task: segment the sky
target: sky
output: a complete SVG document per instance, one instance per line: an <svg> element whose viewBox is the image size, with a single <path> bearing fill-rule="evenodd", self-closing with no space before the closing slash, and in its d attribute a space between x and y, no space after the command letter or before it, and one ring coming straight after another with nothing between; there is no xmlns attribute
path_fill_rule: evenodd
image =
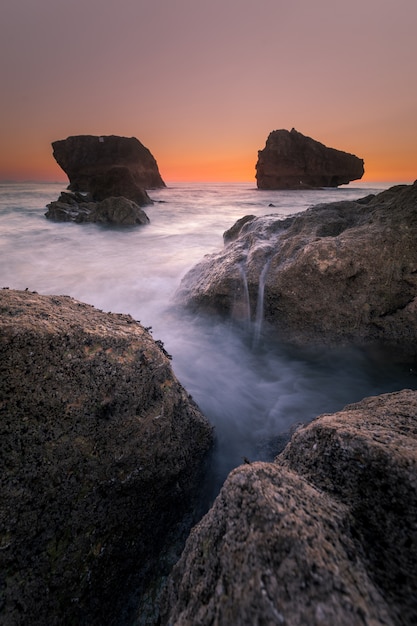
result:
<svg viewBox="0 0 417 626"><path fill-rule="evenodd" d="M417 177L417 0L188 0L2 0L0 26L0 180L67 181L66 177L53 158L50 142L79 134L135 136L153 153L164 181L254 181L257 156L272 129L293 128L331 147L353 153L365 160L365 181L413 182Z"/></svg>

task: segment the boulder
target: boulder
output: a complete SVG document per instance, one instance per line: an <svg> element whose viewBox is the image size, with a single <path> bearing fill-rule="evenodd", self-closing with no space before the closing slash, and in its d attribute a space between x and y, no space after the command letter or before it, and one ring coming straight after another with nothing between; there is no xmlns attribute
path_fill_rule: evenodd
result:
<svg viewBox="0 0 417 626"><path fill-rule="evenodd" d="M91 222L96 223L103 223L113 225L141 225L148 224L150 221L144 210L135 202L124 197L110 197L98 202L92 201L90 194L83 195L78 192L62 192L58 200L52 202L47 205L48 211L44 214L48 219L67 222L71 221L79 223Z"/></svg>
<svg viewBox="0 0 417 626"><path fill-rule="evenodd" d="M212 508L191 533L182 556L171 574L164 599L162 624L179 626L240 625L335 626L411 626L417 622L417 464L417 391L404 391L366 399L335 414L322 416L297 430L284 452L272 463L257 462L239 467L230 474Z"/></svg>
<svg viewBox="0 0 417 626"><path fill-rule="evenodd" d="M355 343L363 345L384 342L415 359L417 352L417 181L412 185L395 186L375 196L369 196L361 200L321 204L286 219L274 215L243 218L225 234L226 245L220 252L208 255L184 277L177 294L177 302L199 311L214 312L240 319L250 318L256 323L264 320L277 338L301 345L311 344L336 345Z"/></svg>
<svg viewBox="0 0 417 626"><path fill-rule="evenodd" d="M148 149L134 137L78 135L69 137L52 143L54 158L67 175L70 182L69 189L74 191L91 192L94 200L101 200L111 196L123 196L142 205L152 203L144 189L166 187L161 177L156 160Z"/></svg>
<svg viewBox="0 0 417 626"><path fill-rule="evenodd" d="M150 583L166 537L172 539L196 488L204 459L212 441L212 429L174 375L161 341L154 341L148 331L128 315L106 313L65 296L46 296L5 289L0 291L0 470L1 482L0 533L0 620L2 624L56 625L61 624L121 624L120 614L127 608L130 591Z"/></svg>
<svg viewBox="0 0 417 626"><path fill-rule="evenodd" d="M284 130L273 130L269 135L264 149L258 152L258 160L256 166L256 177L258 189L304 189L322 187L335 187L363 177L364 171L364 161L353 154L327 147L323 144L298 132L294 128L290 131Z"/></svg>

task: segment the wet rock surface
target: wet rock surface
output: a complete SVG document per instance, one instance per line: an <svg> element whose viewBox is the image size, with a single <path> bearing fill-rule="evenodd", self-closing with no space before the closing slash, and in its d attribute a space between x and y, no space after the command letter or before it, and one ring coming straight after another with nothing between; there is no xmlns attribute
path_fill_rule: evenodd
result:
<svg viewBox="0 0 417 626"><path fill-rule="evenodd" d="M212 508L191 533L182 556L171 575L164 600L162 624L180 626L218 624L263 625L364 626L410 626L417 621L417 451L417 391L404 391L366 399L331 415L324 415L297 430L283 453L272 463L252 463L237 468L230 474Z"/></svg>
<svg viewBox="0 0 417 626"><path fill-rule="evenodd" d="M258 189L304 189L320 187L335 187L363 177L364 171L364 165L363 160L354 155L343 151L330 148L319 142L298 132L293 128L290 132L284 129L272 131L269 135L264 149L258 152L258 160L256 166L256 177Z"/></svg>
<svg viewBox="0 0 417 626"><path fill-rule="evenodd" d="M123 226L142 225L148 224L150 221L146 213L137 203L122 197L110 197L98 202L93 201L89 194L84 195L77 192L62 192L58 200L48 204L45 216L49 219L56 221L83 223L98 223Z"/></svg>
<svg viewBox="0 0 417 626"><path fill-rule="evenodd" d="M0 623L7 625L40 624L121 624L120 613L127 608L130 591L151 582L167 536L174 542L176 525L180 525L195 490L204 459L212 441L212 429L173 374L161 341L156 343L146 330L128 315L108 314L65 296L46 296L4 289L0 291L0 458L1 496L0 519Z"/></svg>
<svg viewBox="0 0 417 626"><path fill-rule="evenodd" d="M399 185L377 195L354 201L345 201L318 205L302 213L283 219L276 215L260 217L248 216L238 221L224 236L226 244L220 252L207 256L184 277L177 294L177 301L193 310L230 316L241 320L264 321L276 337L300 345L323 344L367 344L383 342L413 359L417 356L417 246L417 183L410 185Z"/></svg>

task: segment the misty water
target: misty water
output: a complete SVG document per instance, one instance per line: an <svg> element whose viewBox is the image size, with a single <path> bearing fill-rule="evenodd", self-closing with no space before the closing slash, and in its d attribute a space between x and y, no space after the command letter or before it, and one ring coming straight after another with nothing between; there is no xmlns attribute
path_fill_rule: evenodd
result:
<svg viewBox="0 0 417 626"><path fill-rule="evenodd" d="M173 305L173 297L184 274L206 254L219 250L223 245L222 234L244 215L277 214L283 218L321 202L358 198L382 190L390 185L352 184L343 188L312 191L260 191L252 184L172 184L168 188L149 192L155 203L145 209L152 223L141 227L110 227L92 224L56 223L45 219L45 204L57 198L65 184L26 184L0 184L0 287L36 291L41 294L65 294L93 305L104 311L128 313L152 330L153 337L162 341L172 360L174 372L215 428L217 441L212 470L212 481L216 492L229 471L244 460L272 460L293 426L310 420L321 413L334 411L370 395L416 386L416 377L405 367L383 363L355 350L302 352L280 345L266 332L261 332L260 320L237 328L232 322L192 315Z"/></svg>

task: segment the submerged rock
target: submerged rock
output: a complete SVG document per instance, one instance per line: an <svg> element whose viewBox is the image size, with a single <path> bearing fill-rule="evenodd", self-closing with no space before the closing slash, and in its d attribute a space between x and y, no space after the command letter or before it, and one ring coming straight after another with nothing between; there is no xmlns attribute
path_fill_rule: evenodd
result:
<svg viewBox="0 0 417 626"><path fill-rule="evenodd" d="M52 202L47 205L48 211L44 214L48 219L67 222L71 221L79 223L102 223L114 225L141 225L148 224L150 221L147 215L141 207L133 201L123 197L111 197L99 202L92 201L89 194L83 195L79 193L62 192L58 200Z"/></svg>
<svg viewBox="0 0 417 626"><path fill-rule="evenodd" d="M149 150L143 144L133 137L79 135L69 137L52 143L54 158L67 175L70 182L69 189L75 191L90 192L95 200L101 200L113 196L123 196L142 205L152 202L144 190L147 189L165 187L158 168L157 162Z"/></svg>
<svg viewBox="0 0 417 626"><path fill-rule="evenodd" d="M172 537L197 485L204 458L212 443L212 428L175 377L161 342L155 342L146 330L128 315L106 314L88 305L64 296L46 296L4 289L0 293L0 473L1 477L0 538L0 620L2 624L117 624L133 585L150 584L167 532Z"/></svg>
<svg viewBox="0 0 417 626"><path fill-rule="evenodd" d="M274 215L260 217L248 216L240 220L225 235L226 246L218 253L208 255L184 277L177 295L177 301L195 310L220 313L242 319L265 320L277 337L299 344L334 344L383 342L392 345L414 359L417 355L417 182L412 185L399 185L377 195L354 201L345 201L318 205L306 211L284 219Z"/></svg>
<svg viewBox="0 0 417 626"><path fill-rule="evenodd" d="M276 130L271 132L266 142L265 149L258 151L258 160L256 166L256 176L258 189L301 189L321 187L335 187L363 177L364 171L363 160L354 155L332 148L327 147L323 144L292 129L291 131L283 130Z"/></svg>
<svg viewBox="0 0 417 626"><path fill-rule="evenodd" d="M192 531L180 560L172 572L165 597L162 624L180 626L285 624L289 626L372 626L379 623L388 626L411 626L417 622L417 437L417 392L406 390L364 400L332 415L325 415L297 430L284 452L272 463L251 463L235 469L230 475L210 511Z"/></svg>

